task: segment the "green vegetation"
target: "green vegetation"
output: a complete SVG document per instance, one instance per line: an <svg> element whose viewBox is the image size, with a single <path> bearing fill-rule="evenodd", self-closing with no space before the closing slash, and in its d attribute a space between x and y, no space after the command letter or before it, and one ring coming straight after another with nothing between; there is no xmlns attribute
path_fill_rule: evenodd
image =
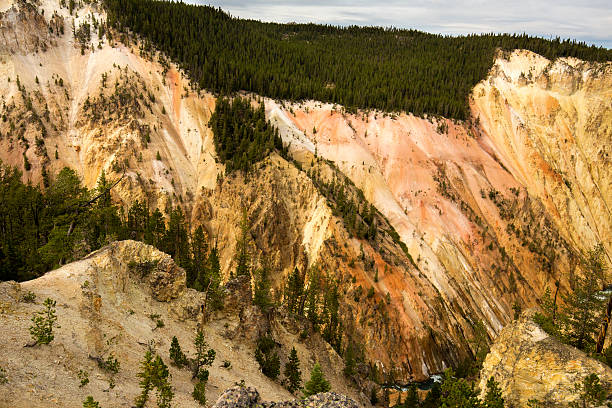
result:
<svg viewBox="0 0 612 408"><path fill-rule="evenodd" d="M144 408L149 398L149 393L156 388L157 408L170 408L174 393L171 385L169 381L170 375L168 368L163 361L160 356L154 354L151 349L146 351L144 359L141 363L141 370L138 374L142 391L135 401L136 408Z"/></svg>
<svg viewBox="0 0 612 408"><path fill-rule="evenodd" d="M546 40L525 35L472 35L455 37L430 34L417 31L375 27L338 27L310 24L275 24L233 18L219 9L173 2L142 0L105 0L109 24L124 34L128 29L144 39L143 49L150 52L154 46L180 64L198 86L216 92L251 91L274 98L295 100L310 99L339 103L349 107L376 108L388 111L404 110L419 114L430 113L460 119L468 118L467 96L472 87L486 76L497 48L508 50L519 48L530 49L549 58L572 56L588 60L612 60L612 51L568 40Z"/></svg>
<svg viewBox="0 0 612 408"><path fill-rule="evenodd" d="M109 355L106 359L107 360L99 359L98 361L98 367L112 374L116 374L119 372L120 368L120 364L118 360L113 355Z"/></svg>
<svg viewBox="0 0 612 408"><path fill-rule="evenodd" d="M329 383L326 379L319 364L317 362L313 368L311 372L309 381L306 382L304 388L303 393L305 397L308 397L316 394L330 391L331 387Z"/></svg>
<svg viewBox="0 0 612 408"><path fill-rule="evenodd" d="M196 351L196 355L194 363L193 377L201 381L205 382L208 380L209 372L205 367L212 365L216 356L216 353L214 349L209 349L202 330L198 330L194 340L194 344Z"/></svg>
<svg viewBox="0 0 612 408"><path fill-rule="evenodd" d="M28 291L22 298L22 301L26 303L35 303L36 297L36 296L32 291Z"/></svg>
<svg viewBox="0 0 612 408"><path fill-rule="evenodd" d="M494 377L491 377L487 380L485 397L482 403L483 407L490 408L504 408L504 404L505 402L502 396L501 390L498 383L495 381Z"/></svg>
<svg viewBox="0 0 612 408"><path fill-rule="evenodd" d="M548 288L540 300L541 312L534 314L534 321L550 334L557 337L562 341L588 353L595 352L595 340L603 320L604 308L608 300L601 295L606 269L603 246L598 245L582 257L581 264L582 274L573 274L571 281L572 291L562 296L563 306L559 307L556 300L557 296L551 297L551 293ZM605 360L605 356L600 356Z"/></svg>
<svg viewBox="0 0 612 408"><path fill-rule="evenodd" d="M173 336L170 347L169 352L170 359L172 360L173 364L179 368L181 368L186 365L188 361L186 356L181 349L180 345L176 336Z"/></svg>
<svg viewBox="0 0 612 408"><path fill-rule="evenodd" d="M277 129L270 124L265 118L264 104L260 101L258 109L253 109L251 100L238 97L231 100L222 96L216 102L215 110L209 122L214 135L215 150L221 162L225 164L227 173L237 170L248 172L253 164L265 158L269 153L275 149L282 152L284 148Z"/></svg>
<svg viewBox="0 0 612 408"><path fill-rule="evenodd" d="M579 399L571 404L570 407L575 408L586 408L602 406L608 395L605 387L601 383L599 377L593 373L584 378L583 382L575 385L575 391L579 394Z"/></svg>
<svg viewBox="0 0 612 408"><path fill-rule="evenodd" d="M103 172L94 190L83 187L77 173L68 168L62 169L46 189L21 182L21 173L13 167L5 166L0 162L0 280L11 280L22 281L35 278L54 268L75 260L115 240L133 239L145 242L171 255L178 265L186 269L188 286L207 293L207 306L214 310L222 306L223 292L220 287L221 283L218 253L216 247L209 249L202 227L196 228L192 236L189 232L189 225L180 207L168 208L166 216L158 209L152 209L145 203L136 201L126 211L111 202L111 190L120 180L111 183ZM157 265L154 261L129 266L142 276L146 275ZM36 296L28 294L24 301L34 300ZM157 326L163 325L160 319Z"/></svg>
<svg viewBox="0 0 612 408"><path fill-rule="evenodd" d="M196 356L193 363L193 376L196 380L192 394L192 397L201 405L206 405L206 393L205 389L209 376L209 372L205 367L211 366L216 356L216 353L214 349L209 349L202 330L198 330L194 342L196 352Z"/></svg>
<svg viewBox="0 0 612 408"><path fill-rule="evenodd" d="M304 285L305 278L297 268L288 276L283 297L283 304L290 315L297 317L305 317L311 322L313 330L320 330L323 337L338 353L342 354L341 340L343 332L339 314L340 298L338 283L331 278L322 276L315 266L310 271L309 284L306 289Z"/></svg>
<svg viewBox="0 0 612 408"><path fill-rule="evenodd" d="M99 402L95 401L93 397L91 396L87 396L85 400L83 402L83 408L100 408Z"/></svg>
<svg viewBox="0 0 612 408"><path fill-rule="evenodd" d="M251 256L249 251L250 229L250 223L246 209L242 209L242 217L240 223L240 235L237 239L235 257L234 261L236 264L235 276L250 276L251 268Z"/></svg>
<svg viewBox="0 0 612 408"><path fill-rule="evenodd" d="M33 325L28 328L32 337L36 344L48 344L54 339L53 328L57 319L55 307L57 302L47 297L43 304L45 309L36 313L32 318Z"/></svg>
<svg viewBox="0 0 612 408"><path fill-rule="evenodd" d="M8 382L8 378L6 374L6 372L4 368L0 366L0 385L7 384Z"/></svg>
<svg viewBox="0 0 612 408"><path fill-rule="evenodd" d="M262 311L266 312L275 304L272 300L270 292L271 288L271 284L269 280L270 269L269 260L264 259L261 265L254 273L254 278L255 282L254 286L253 303L258 306Z"/></svg>
<svg viewBox="0 0 612 408"><path fill-rule="evenodd" d="M77 376L80 381L79 387L82 387L88 384L89 382L89 374L87 371L79 370Z"/></svg>
<svg viewBox="0 0 612 408"><path fill-rule="evenodd" d="M292 393L293 393L300 389L302 381L301 374L300 366L300 362L295 347L292 347L287 363L285 365L285 369L284 374L287 380L286 388Z"/></svg>
<svg viewBox="0 0 612 408"><path fill-rule="evenodd" d="M276 350L276 343L270 335L265 335L257 338L257 347L255 351L255 358L258 363L263 374L272 379L276 379L280 373L280 359Z"/></svg>

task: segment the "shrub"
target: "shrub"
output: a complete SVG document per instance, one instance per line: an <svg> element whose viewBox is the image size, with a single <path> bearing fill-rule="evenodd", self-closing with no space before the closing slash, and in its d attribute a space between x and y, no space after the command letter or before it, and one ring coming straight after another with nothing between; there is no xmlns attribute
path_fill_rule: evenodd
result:
<svg viewBox="0 0 612 408"><path fill-rule="evenodd" d="M82 387L88 384L89 382L88 372L81 370L79 370L79 372L77 375L80 381L80 383L79 387Z"/></svg>
<svg viewBox="0 0 612 408"><path fill-rule="evenodd" d="M109 355L106 360L101 360L103 359L98 360L98 366L102 369L106 371L114 374L118 373L118 372L120 368L120 364L116 358L111 355Z"/></svg>
<svg viewBox="0 0 612 408"><path fill-rule="evenodd" d="M22 297L22 301L26 303L35 303L36 297L36 295L31 291L27 291L29 292Z"/></svg>

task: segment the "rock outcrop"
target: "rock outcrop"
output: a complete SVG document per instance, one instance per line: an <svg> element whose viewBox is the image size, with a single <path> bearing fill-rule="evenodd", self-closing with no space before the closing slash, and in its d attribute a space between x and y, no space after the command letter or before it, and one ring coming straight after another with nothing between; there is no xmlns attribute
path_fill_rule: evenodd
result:
<svg viewBox="0 0 612 408"><path fill-rule="evenodd" d="M112 243L77 262L71 263L28 282L0 282L0 364L9 382L0 385L0 407L23 408L78 407L88 394L105 407L131 407L135 398L140 393L138 372L146 350L151 346L168 365L175 394L173 407L200 407L192 397L193 379L189 369L180 369L170 364L169 350L172 337L176 336L184 352L191 358L195 353L193 343L197 328L203 329L207 343L217 352L207 387L207 396L212 402L226 389L243 380L256 385L262 397L268 400L289 400L293 396L279 384L264 376L254 358L255 340L262 330L270 330L283 348L278 348L283 364L292 346L297 350L303 372L311 370L315 362L319 362L334 390L351 396L360 402L360 406L368 406L367 398L346 384L342 371L342 359L316 334L305 340L299 338L299 331L275 321L264 319L251 302L250 282L238 279L230 282L225 290L244 295L241 301L228 294L225 309L207 315L207 320L201 319L204 294L185 287L185 272L167 255L148 245L134 241L122 241ZM32 341L29 331L32 316L41 309L46 297L56 301L57 324L54 330L55 339L48 345L24 346ZM120 368L117 373L109 372L98 364L109 359L117 359ZM81 385L83 373L87 373L88 383Z"/></svg>
<svg viewBox="0 0 612 408"><path fill-rule="evenodd" d="M261 401L258 391L252 387L247 387L235 386L225 391L213 406L213 408L358 408L359 406L356 402L345 396L332 392L323 393L312 396L305 399L297 399L288 401L276 402L267 402Z"/></svg>
<svg viewBox="0 0 612 408"><path fill-rule="evenodd" d="M521 318L513 322L503 329L493 345L483 364L481 375L480 389L485 391L487 379L493 376L500 386L508 407L522 408L527 406L529 400L537 400L547 407L568 407L570 403L577 400L579 394L574 387L583 381L585 377L593 373L598 375L603 386L612 393L612 369L573 347L562 343L545 332L533 321L529 313L524 313Z"/></svg>

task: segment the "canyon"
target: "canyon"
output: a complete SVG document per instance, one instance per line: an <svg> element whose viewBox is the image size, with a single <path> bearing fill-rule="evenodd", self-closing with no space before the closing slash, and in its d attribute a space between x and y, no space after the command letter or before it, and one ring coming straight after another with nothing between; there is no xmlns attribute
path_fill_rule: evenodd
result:
<svg viewBox="0 0 612 408"><path fill-rule="evenodd" d="M197 89L188 76L160 53L145 50L134 38L83 33L82 28L104 22L104 10L95 3L81 5L75 15L55 1L1 0L0 5L0 91L1 98L0 155L2 162L23 169L23 180L38 183L67 166L76 170L87 187L94 187L102 172L119 184L112 190L113 200L126 206L138 200L162 210L180 204L193 227L201 225L218 245L224 278L229 280L242 209L246 209L251 221L253 257L266 256L273 262L273 289L279 293L294 267L306 272L315 266L338 281L342 295L340 312L346 340L361 343L368 360L391 382L420 381L472 357L477 325L482 321L491 342L513 318L513 306L531 308L547 288L567 291L582 254L601 243L609 265L612 257L612 63L584 62L571 57L550 61L528 50L499 51L487 78L475 86L470 96L471 119L466 121L373 110L351 113L339 105L313 101L289 102L249 95L265 106L266 116L278 129L292 159L273 153L247 175L226 172L216 155L209 120L215 108L216 95ZM317 180L341 182L352 197L376 208L377 233L374 239L360 239L351 234ZM70 287L77 283L67 276L62 283ZM276 391L269 396L287 399L288 395ZM361 295L373 287L373 297Z"/></svg>

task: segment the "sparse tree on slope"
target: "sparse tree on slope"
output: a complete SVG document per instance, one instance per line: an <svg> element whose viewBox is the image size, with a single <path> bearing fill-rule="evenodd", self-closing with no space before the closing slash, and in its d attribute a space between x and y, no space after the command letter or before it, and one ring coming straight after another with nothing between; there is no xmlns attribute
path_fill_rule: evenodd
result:
<svg viewBox="0 0 612 408"><path fill-rule="evenodd" d="M308 397L316 394L330 391L331 387L329 383L325 378L320 366L317 362L313 368L311 372L310 379L305 385L303 392L305 397Z"/></svg>
<svg viewBox="0 0 612 408"><path fill-rule="evenodd" d="M288 383L287 389L292 393L296 391L300 388L302 380L301 377L300 364L295 347L293 347L290 354L288 361L285 365L285 371L284 373L287 379Z"/></svg>

